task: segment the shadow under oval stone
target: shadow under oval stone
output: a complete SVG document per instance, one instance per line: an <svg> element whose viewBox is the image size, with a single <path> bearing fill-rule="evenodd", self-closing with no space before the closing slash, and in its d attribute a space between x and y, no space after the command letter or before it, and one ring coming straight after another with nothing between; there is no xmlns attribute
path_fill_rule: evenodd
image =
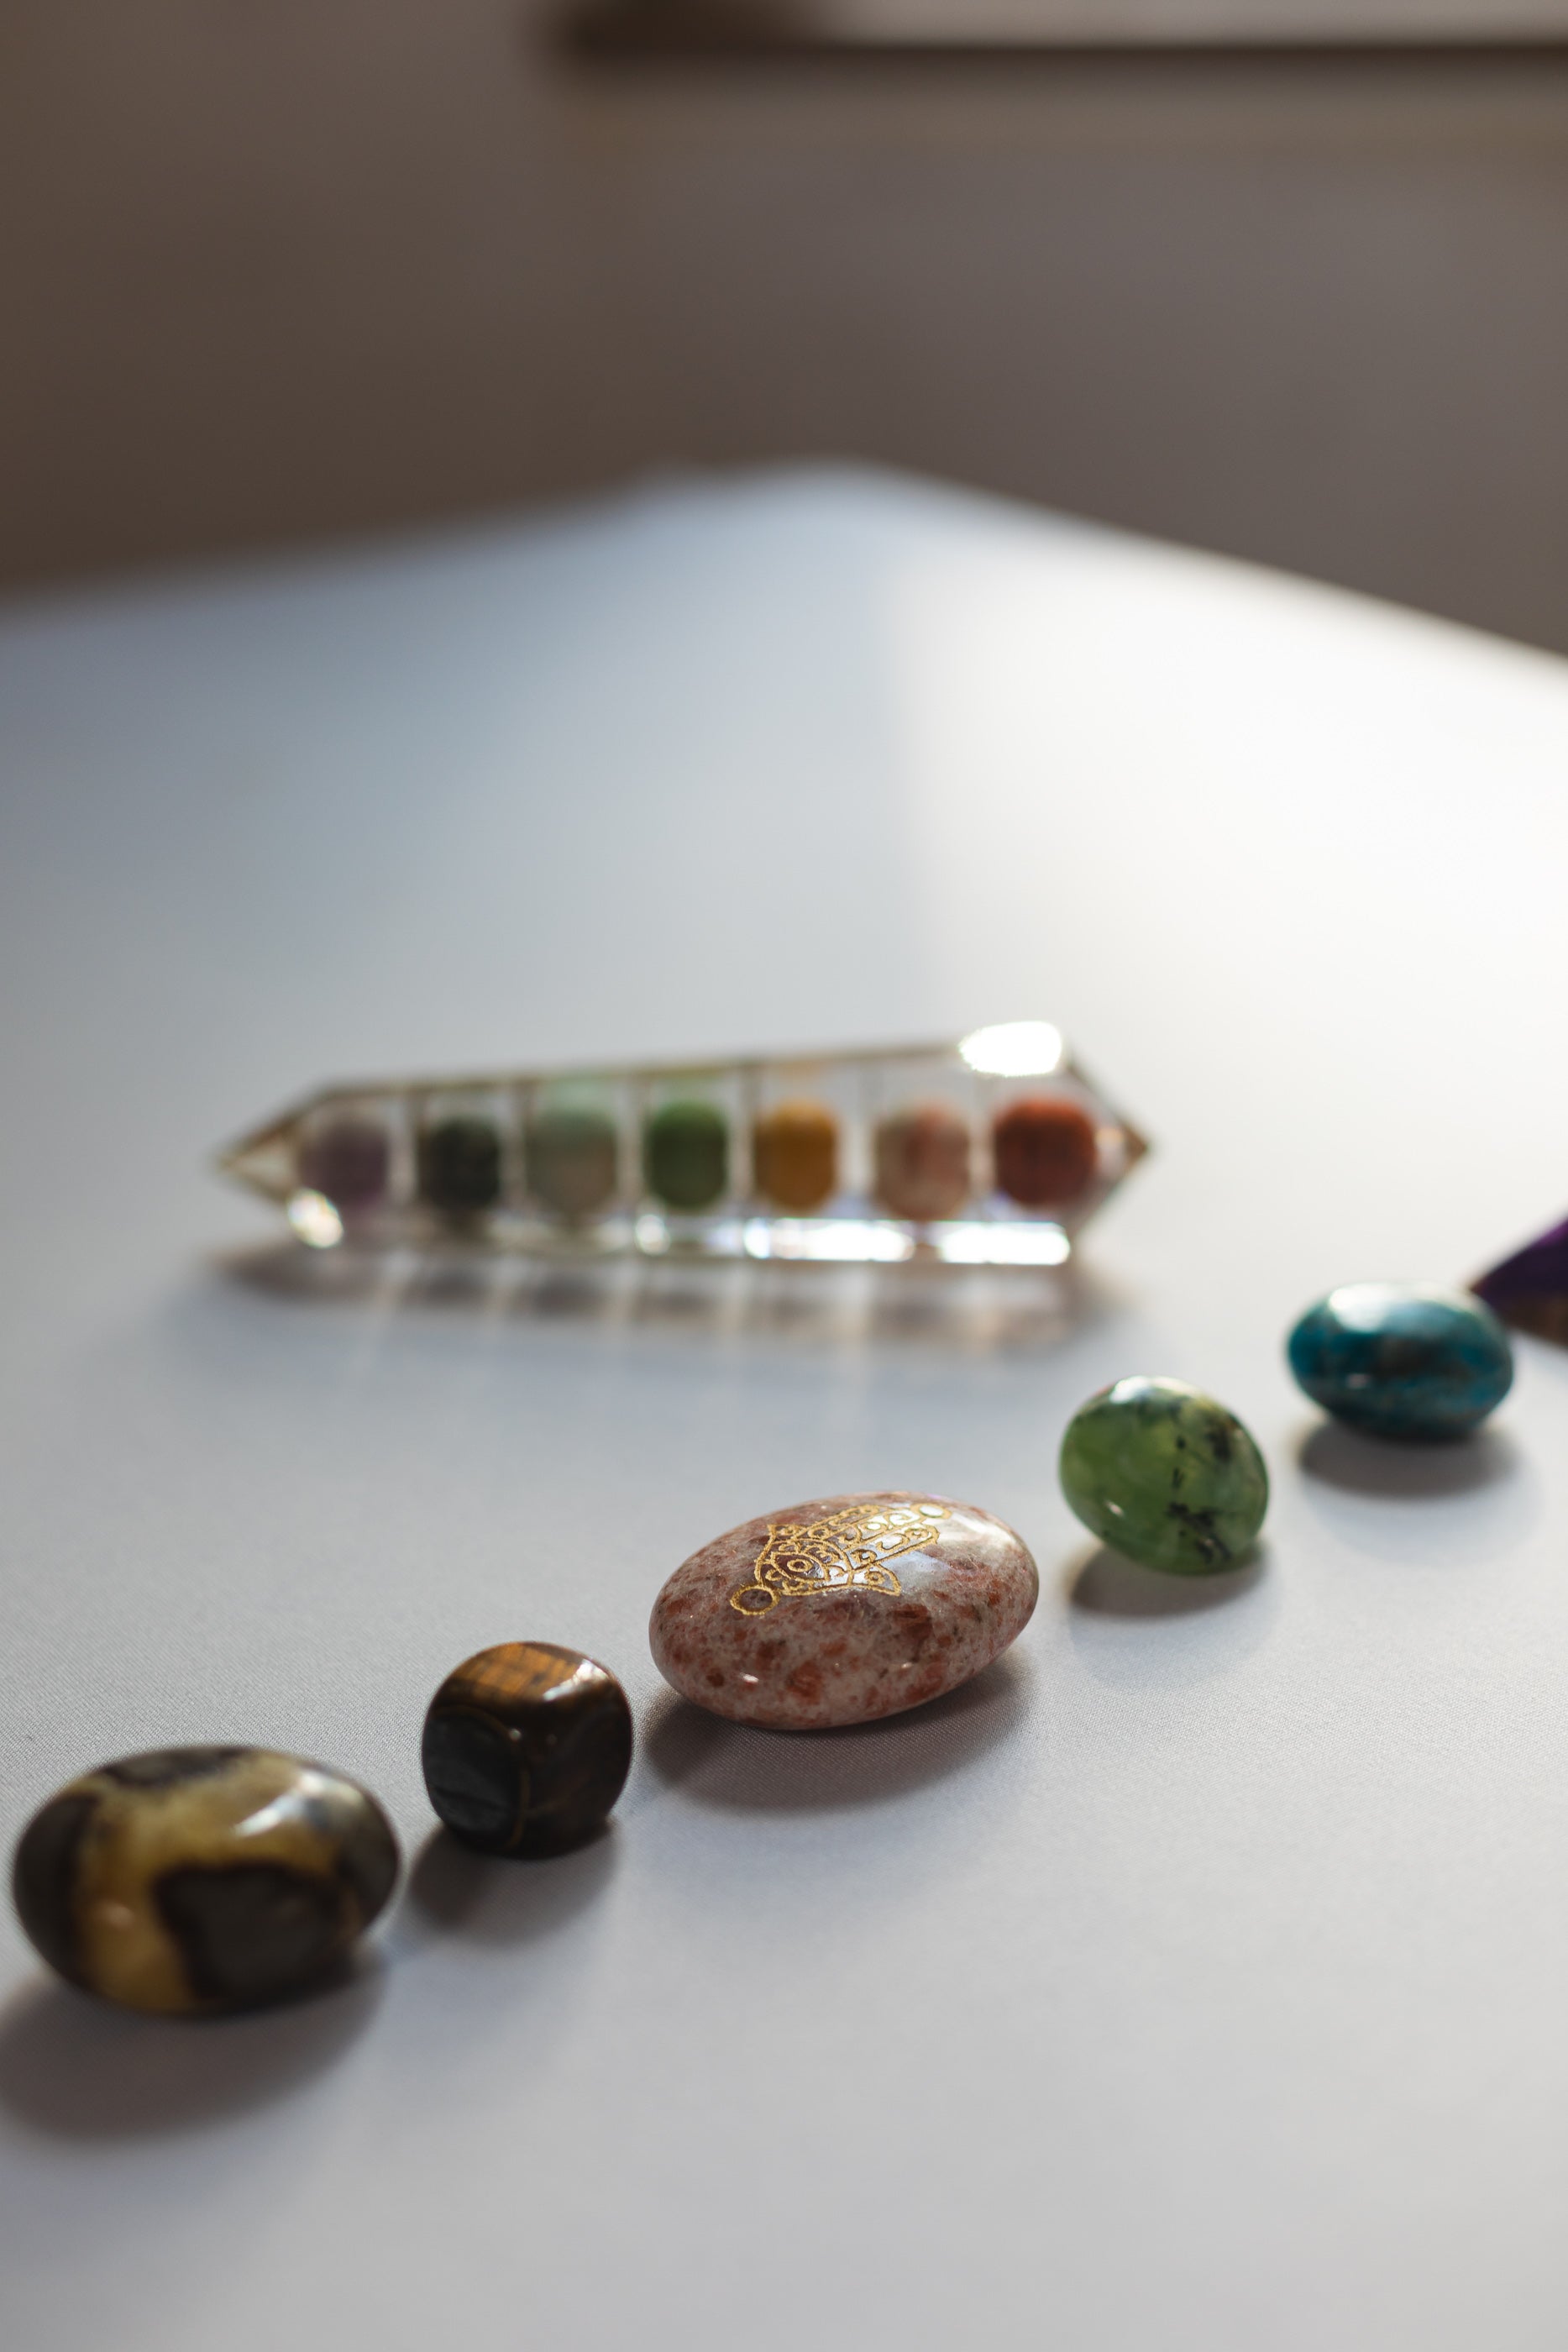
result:
<svg viewBox="0 0 1568 2352"><path fill-rule="evenodd" d="M365 1951L291 1999L249 2013L193 2019L133 2015L45 1979L30 1982L0 2011L0 2105L26 2128L56 2139L110 2141L193 2129L285 2099L346 2056L374 2016L385 1988L381 1965L373 1951Z"/></svg>
<svg viewBox="0 0 1568 2352"><path fill-rule="evenodd" d="M1314 1424L1300 1440L1297 1459L1307 1476L1352 1494L1403 1499L1443 1498L1477 1492L1515 1475L1521 1467L1517 1448L1503 1433L1487 1426L1460 1435L1427 1440L1379 1438L1332 1421Z"/></svg>
<svg viewBox="0 0 1568 2352"><path fill-rule="evenodd" d="M694 1802L725 1811L804 1814L887 1802L977 1762L1015 1731L1028 1711L1032 1684L1024 1658L1013 1648L968 1682L916 1708L861 1724L794 1732L747 1726L716 1716L673 1694L656 1706L643 1736L643 1756L655 1777Z"/></svg>
<svg viewBox="0 0 1568 2352"><path fill-rule="evenodd" d="M1266 1553L1258 1544L1248 1557L1232 1570L1200 1576L1178 1575L1146 1568L1108 1546L1100 1546L1068 1577L1068 1599L1071 1607L1097 1616L1145 1620L1193 1616L1219 1608L1256 1590L1265 1573Z"/></svg>
<svg viewBox="0 0 1568 2352"><path fill-rule="evenodd" d="M1447 1443L1412 1444L1372 1438L1331 1422L1311 1425L1298 1440L1297 1457L1303 1474L1300 1491L1314 1517L1351 1550L1412 1566L1462 1567L1498 1559L1523 1540L1540 1516L1542 1486L1531 1461L1505 1430L1489 1427Z"/></svg>

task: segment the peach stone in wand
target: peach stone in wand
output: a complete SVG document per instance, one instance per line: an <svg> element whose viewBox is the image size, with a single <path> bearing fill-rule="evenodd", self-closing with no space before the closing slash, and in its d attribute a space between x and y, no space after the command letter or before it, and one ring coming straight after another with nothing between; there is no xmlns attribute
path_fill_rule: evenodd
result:
<svg viewBox="0 0 1568 2352"><path fill-rule="evenodd" d="M664 1678L683 1696L719 1716L765 1728L811 1729L870 1721L923 1704L970 1680L1002 1654L1027 1623L1038 1599L1038 1570L1022 1540L1000 1520L977 1507L919 1493L877 1492L810 1500L747 1522L696 1551L667 1580L654 1605L649 1631L653 1656Z"/></svg>

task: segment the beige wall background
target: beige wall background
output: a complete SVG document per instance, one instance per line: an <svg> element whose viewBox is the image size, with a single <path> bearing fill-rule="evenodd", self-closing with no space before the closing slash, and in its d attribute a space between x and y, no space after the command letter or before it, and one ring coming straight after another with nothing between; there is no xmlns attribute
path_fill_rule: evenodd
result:
<svg viewBox="0 0 1568 2352"><path fill-rule="evenodd" d="M12 584L566 496L655 469L828 454L901 464L1348 583L1568 651L1568 62L1467 59L609 67L566 60L515 0L0 0L0 578Z"/></svg>

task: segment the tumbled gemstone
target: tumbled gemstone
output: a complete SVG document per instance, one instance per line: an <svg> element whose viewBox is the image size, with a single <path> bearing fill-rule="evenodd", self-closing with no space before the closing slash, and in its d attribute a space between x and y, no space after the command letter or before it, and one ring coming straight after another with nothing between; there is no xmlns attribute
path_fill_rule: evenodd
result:
<svg viewBox="0 0 1568 2352"><path fill-rule="evenodd" d="M477 1116L459 1116L444 1119L423 1130L418 1141L419 1195L428 1205L456 1218L476 1214L494 1205L501 1189L501 1149L499 1134L492 1121Z"/></svg>
<svg viewBox="0 0 1568 2352"><path fill-rule="evenodd" d="M618 1188L618 1134L615 1121L604 1109L590 1105L561 1105L541 1108L530 1121L526 1133L527 1178L529 1190L540 1203L564 1218L574 1219L593 1215L612 1203Z"/></svg>
<svg viewBox="0 0 1568 2352"><path fill-rule="evenodd" d="M937 1100L909 1106L883 1119L877 1126L874 1144L876 1195L882 1205L896 1217L918 1223L949 1218L963 1205L970 1191L970 1131L967 1121L946 1103Z"/></svg>
<svg viewBox="0 0 1568 2352"><path fill-rule="evenodd" d="M728 1129L725 1118L714 1105L696 1098L673 1100L663 1106L649 1118L643 1134L643 1176L649 1192L669 1208L694 1213L714 1206L724 1195L728 1181Z"/></svg>
<svg viewBox="0 0 1568 2352"><path fill-rule="evenodd" d="M12 1886L23 1928L45 1959L69 1982L131 2009L165 2012L217 2012L261 2004L305 1987L338 1961L385 1904L397 1874L398 1846L384 1811L367 1791L340 1774L287 1754L241 1747L191 1747L143 1753L101 1766L64 1787L35 1815L16 1847Z"/></svg>
<svg viewBox="0 0 1568 2352"><path fill-rule="evenodd" d="M1079 1199L1092 1181L1097 1169L1098 1145L1095 1124L1080 1104L1066 1096L1040 1094L1019 1098L1003 1108L994 1122L992 1139L995 1178L999 1190L1022 1207L1036 1209L1064 1208Z"/></svg>
<svg viewBox="0 0 1568 2352"><path fill-rule="evenodd" d="M1039 1594L1036 1565L1018 1535L981 1508L923 1493L880 1492L809 1501L744 1523L692 1555L666 1581L653 1607L649 1637L655 1664L676 1690L713 1713L772 1729L825 1727L871 1720L922 1704L970 1679L1002 1653L1028 1622Z"/></svg>
<svg viewBox="0 0 1568 2352"><path fill-rule="evenodd" d="M1064 1435L1059 1465L1062 1491L1075 1514L1100 1539L1149 1568L1179 1574L1205 1574L1228 1570L1243 1560L1261 1528L1268 1502L1267 1471L1255 1442L1239 1419L1216 1400L1179 1380L1131 1376L1093 1395L1072 1418Z"/></svg>
<svg viewBox="0 0 1568 2352"><path fill-rule="evenodd" d="M1341 1421L1369 1433L1394 1439L1430 1440L1462 1436L1490 1413L1511 1388L1513 1367L1509 1335L1492 1310L1473 1296L1430 1285L1375 1283L1343 1286L1305 1311L1289 1336L1288 1357L1295 1380L1312 1401Z"/></svg>
<svg viewBox="0 0 1568 2352"><path fill-rule="evenodd" d="M805 1213L824 1204L838 1189L839 1122L828 1106L805 1099L783 1101L759 1116L753 1129L753 1172L757 1192L774 1207Z"/></svg>
<svg viewBox="0 0 1568 2352"><path fill-rule="evenodd" d="M345 1115L308 1131L298 1155L298 1186L320 1194L347 1215L375 1207L386 1193L390 1160L390 1146L386 1128L372 1120Z"/></svg>
<svg viewBox="0 0 1568 2352"><path fill-rule="evenodd" d="M463 1842L487 1852L523 1856L557 1853L581 1842L601 1824L619 1797L630 1768L633 1734L630 1707L621 1685L606 1668L574 1650L543 1643L513 1643L485 1649L454 1670L437 1691L425 1717L422 1758L427 1792L444 1824Z"/></svg>

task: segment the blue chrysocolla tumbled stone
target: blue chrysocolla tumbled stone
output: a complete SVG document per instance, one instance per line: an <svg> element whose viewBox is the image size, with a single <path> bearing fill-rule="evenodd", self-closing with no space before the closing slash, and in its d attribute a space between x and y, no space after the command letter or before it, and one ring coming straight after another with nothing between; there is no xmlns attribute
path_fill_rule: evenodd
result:
<svg viewBox="0 0 1568 2352"><path fill-rule="evenodd" d="M1292 1374L1308 1396L1337 1419L1371 1434L1397 1439L1430 1440L1463 1436L1483 1420L1509 1391L1513 1370L1511 1342L1497 1315L1473 1296L1424 1284L1366 1283L1341 1286L1305 1311L1289 1336L1288 1355Z"/></svg>

